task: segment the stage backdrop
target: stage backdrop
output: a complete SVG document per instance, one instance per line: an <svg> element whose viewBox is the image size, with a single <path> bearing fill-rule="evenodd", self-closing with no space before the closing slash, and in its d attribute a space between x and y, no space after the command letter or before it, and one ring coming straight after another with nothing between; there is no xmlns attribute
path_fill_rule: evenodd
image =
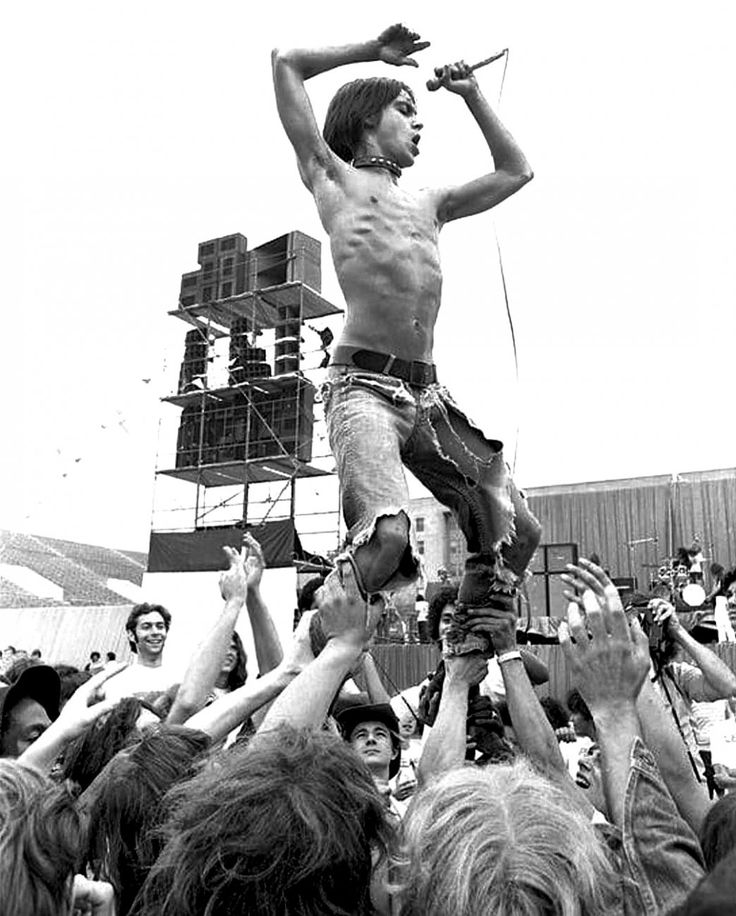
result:
<svg viewBox="0 0 736 916"><path fill-rule="evenodd" d="M581 557L596 552L614 577L636 577L639 590L646 591L651 577L665 557L673 556L679 546L689 547L695 535L699 536L707 563L718 561L728 569L736 560L736 468L711 471L537 488L527 490L530 507L543 525L542 543L577 543Z"/></svg>

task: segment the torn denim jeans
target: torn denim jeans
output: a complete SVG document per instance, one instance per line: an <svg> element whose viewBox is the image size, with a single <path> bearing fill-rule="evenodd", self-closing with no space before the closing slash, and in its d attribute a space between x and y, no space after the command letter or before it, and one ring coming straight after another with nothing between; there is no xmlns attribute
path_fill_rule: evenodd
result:
<svg viewBox="0 0 736 916"><path fill-rule="evenodd" d="M404 467L408 468L439 501L452 510L465 537L469 553L459 599L468 607L486 607L491 595L501 589L512 590L521 579L540 539L541 529L512 480L499 441L487 439L459 409L443 386L413 387L394 377L341 366L332 366L322 388L329 438L341 485L343 512L353 552L370 539L378 519L404 512L408 516L409 497ZM389 591L415 580L420 564L409 546L396 574L382 588Z"/></svg>

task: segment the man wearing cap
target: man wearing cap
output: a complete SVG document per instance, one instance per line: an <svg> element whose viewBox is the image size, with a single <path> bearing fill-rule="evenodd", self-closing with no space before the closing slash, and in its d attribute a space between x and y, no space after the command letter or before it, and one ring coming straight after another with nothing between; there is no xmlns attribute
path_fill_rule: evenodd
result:
<svg viewBox="0 0 736 916"><path fill-rule="evenodd" d="M342 711L337 717L343 736L370 771L379 790L383 796L387 806L394 815L400 818L401 812L394 806L389 781L398 773L401 762L401 751L398 720L390 704L386 703L354 705Z"/></svg>
<svg viewBox="0 0 736 916"><path fill-rule="evenodd" d="M39 737L58 716L60 699L60 680L56 671L48 665L35 665L24 670L12 685L0 685L0 757L17 758Z"/></svg>

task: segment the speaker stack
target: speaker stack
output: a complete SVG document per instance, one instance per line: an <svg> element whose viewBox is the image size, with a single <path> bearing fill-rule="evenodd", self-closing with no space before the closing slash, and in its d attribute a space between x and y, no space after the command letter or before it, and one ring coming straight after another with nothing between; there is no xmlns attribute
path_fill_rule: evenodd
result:
<svg viewBox="0 0 736 916"><path fill-rule="evenodd" d="M184 356L180 371L178 390L179 394L200 390L204 390L207 386L207 365L209 353L209 343L206 333L198 328L187 332L185 339L185 349Z"/></svg>
<svg viewBox="0 0 736 916"><path fill-rule="evenodd" d="M271 374L271 368L266 359L266 349L251 346L248 339L248 319L239 318L234 320L231 329L229 349L229 385L236 385L255 378L268 378Z"/></svg>

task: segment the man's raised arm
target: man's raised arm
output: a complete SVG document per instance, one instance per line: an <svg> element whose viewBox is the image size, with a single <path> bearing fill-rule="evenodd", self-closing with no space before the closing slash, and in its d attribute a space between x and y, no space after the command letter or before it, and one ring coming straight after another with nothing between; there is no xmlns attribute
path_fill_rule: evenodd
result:
<svg viewBox="0 0 736 916"><path fill-rule="evenodd" d="M440 86L462 97L479 126L487 143L492 156L495 170L479 178L462 185L438 190L437 214L441 223L486 211L513 194L533 178L533 172L523 153L513 137L501 122L481 92L475 77L467 64L461 62L444 68L438 73Z"/></svg>
<svg viewBox="0 0 736 916"><path fill-rule="evenodd" d="M305 185L312 190L315 179L320 173L329 173L340 161L329 149L317 124L304 84L307 79L345 64L380 60L398 66L418 66L410 55L426 48L430 43L418 41L419 36L402 25L394 25L385 30L378 38L360 43L317 49L272 50L273 77L279 116L289 139L296 152L301 177Z"/></svg>

